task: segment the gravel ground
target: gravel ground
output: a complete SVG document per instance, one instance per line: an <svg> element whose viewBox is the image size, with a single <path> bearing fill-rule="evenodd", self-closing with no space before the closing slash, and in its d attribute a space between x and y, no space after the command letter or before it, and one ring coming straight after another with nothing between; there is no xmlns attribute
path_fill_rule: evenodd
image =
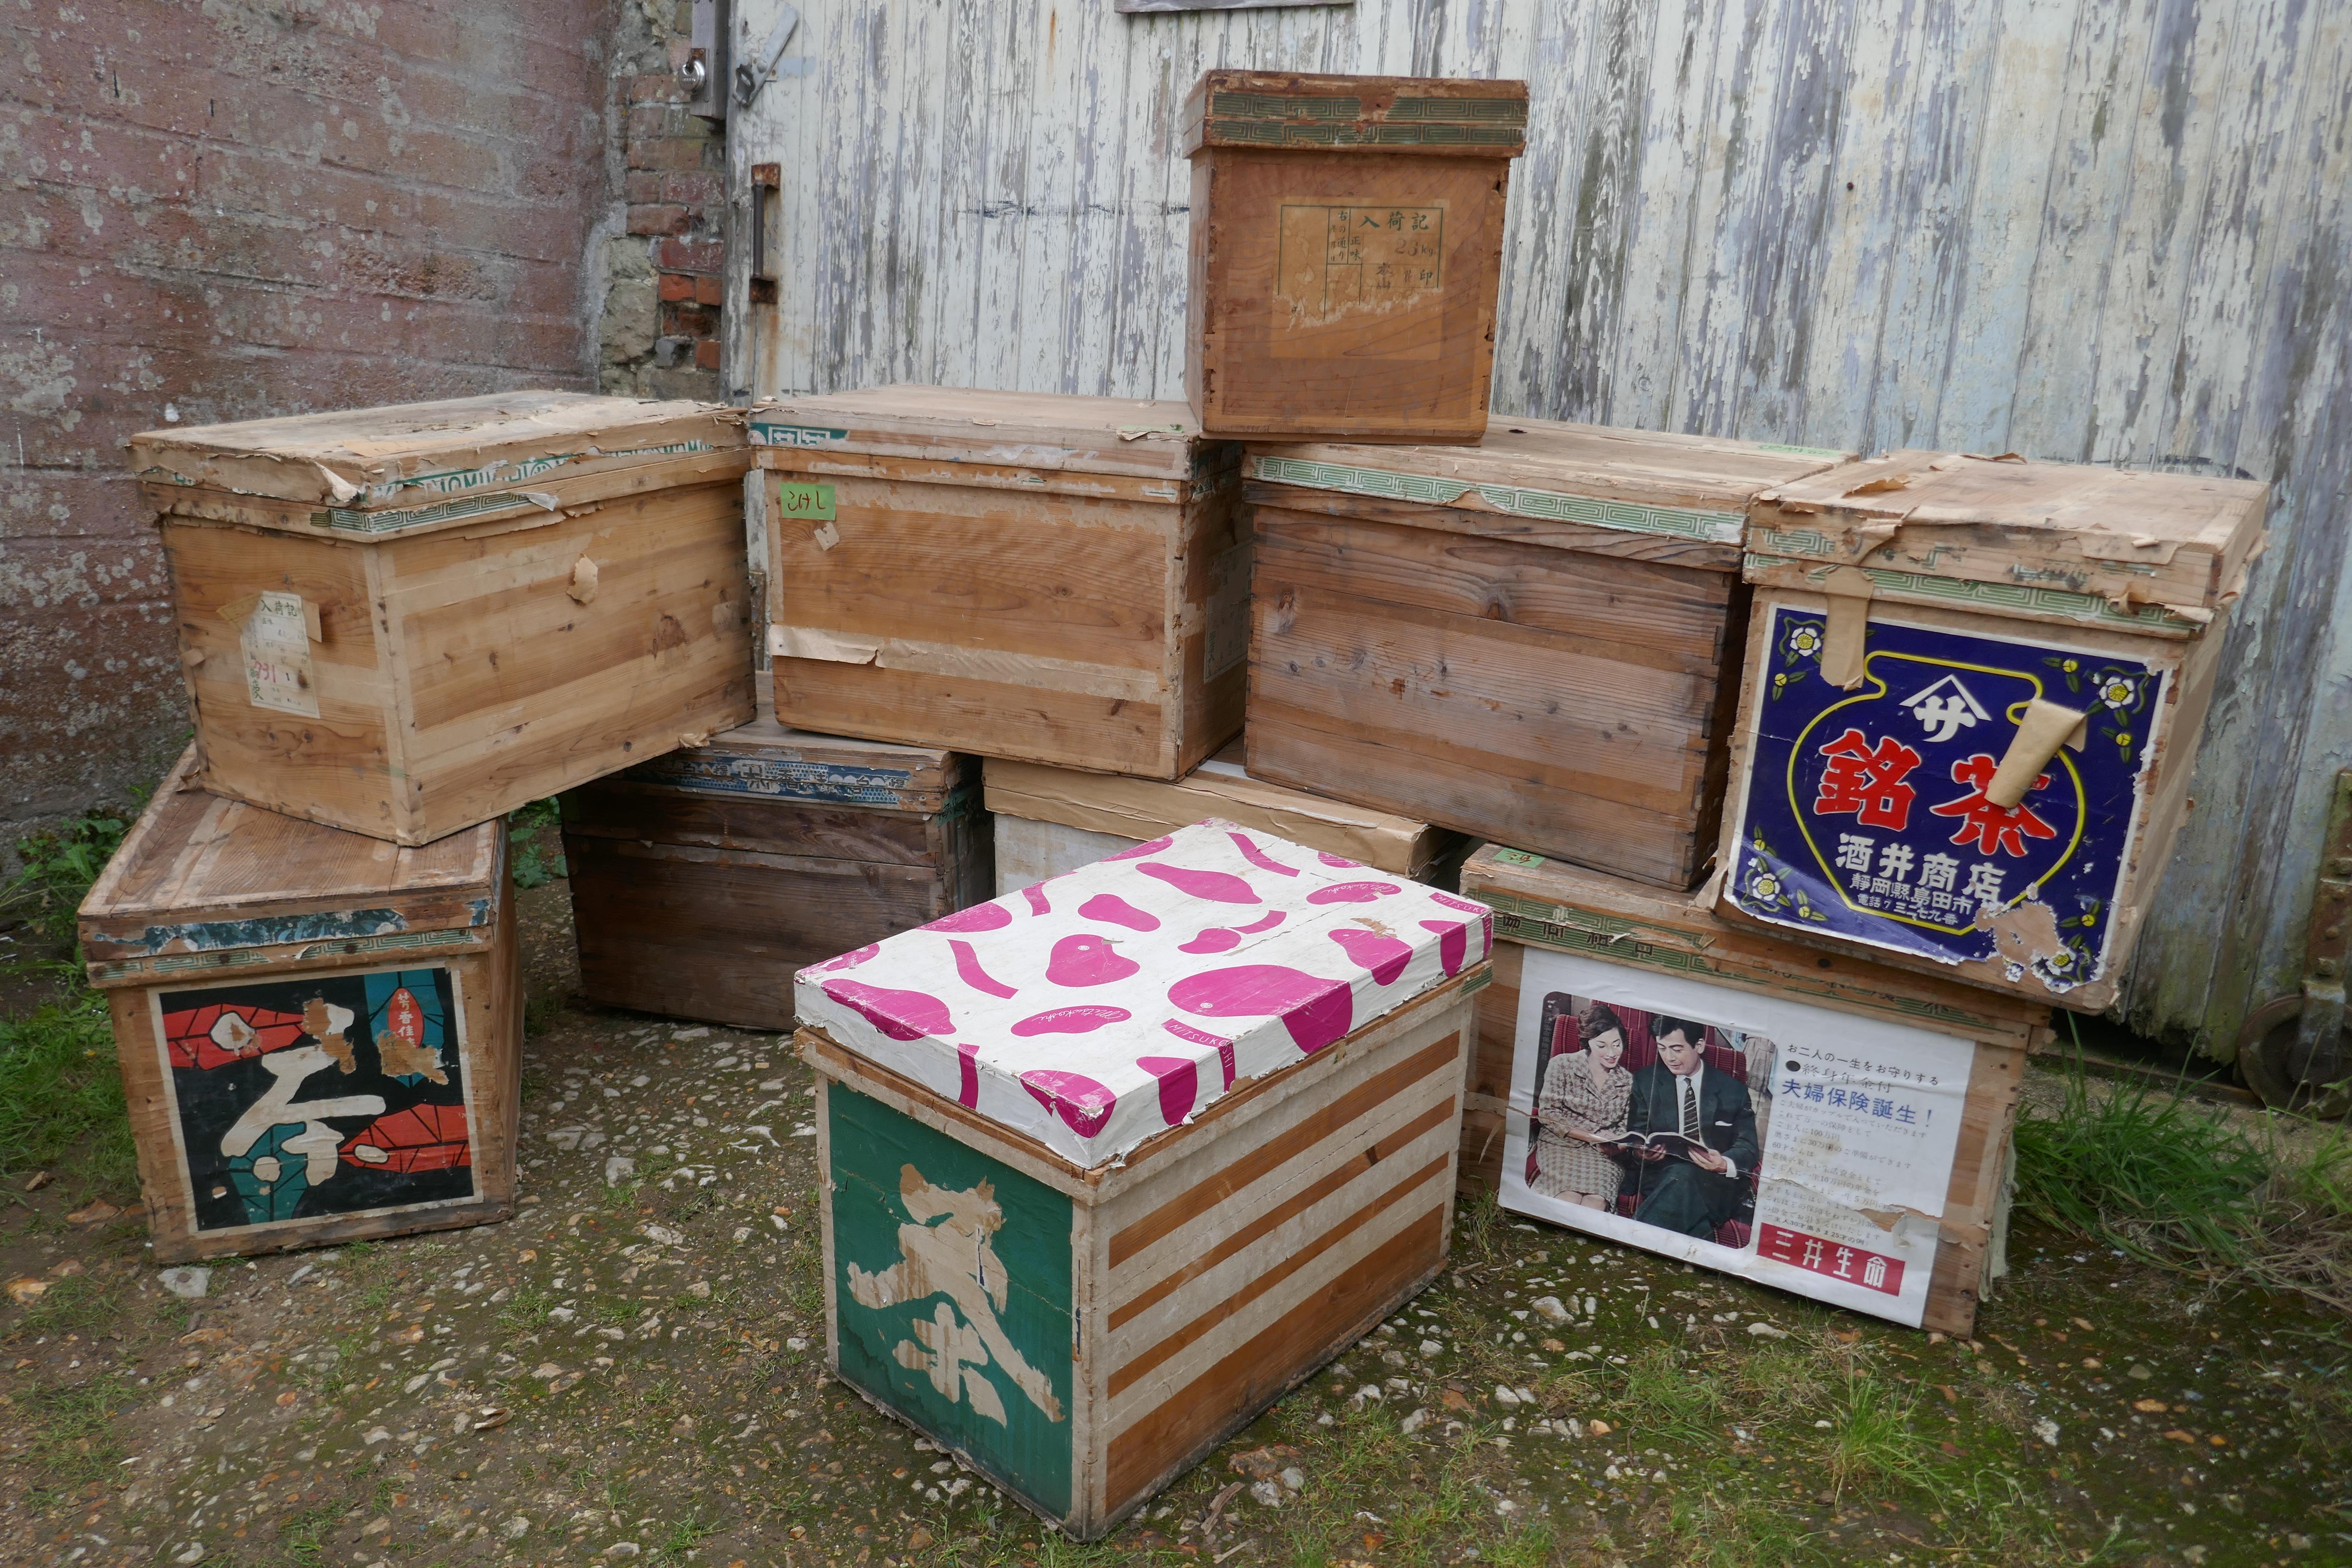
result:
<svg viewBox="0 0 2352 1568"><path fill-rule="evenodd" d="M166 1290L137 1223L50 1185L0 1207L0 1278L41 1285L0 1310L0 1563L406 1564L693 1563L718 1568L835 1563L1777 1563L1797 1562L2220 1564L2352 1563L2352 1404L2344 1325L2283 1298L2208 1289L2027 1229L2011 1245L2017 1271L1965 1343L1897 1329L1467 1205L1452 1269L1436 1284L1097 1546L1073 1544L824 1375L810 1079L782 1037L679 1025L571 1004L569 912L561 882L523 895L535 1022L526 1056L522 1211L499 1226L214 1267L201 1300Z"/></svg>

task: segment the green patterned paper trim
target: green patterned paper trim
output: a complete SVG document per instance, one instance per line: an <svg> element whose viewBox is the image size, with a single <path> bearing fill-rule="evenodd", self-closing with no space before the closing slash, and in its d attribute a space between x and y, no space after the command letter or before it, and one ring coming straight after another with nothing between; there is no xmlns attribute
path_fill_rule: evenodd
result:
<svg viewBox="0 0 2352 1568"><path fill-rule="evenodd" d="M1497 510L1527 518L1736 545L1741 541L1741 514L1665 507L1501 485L1486 484L1276 457L1252 457L1250 477L1268 481L1426 504L1451 505L1471 490Z"/></svg>
<svg viewBox="0 0 2352 1568"><path fill-rule="evenodd" d="M1777 443L1759 443L1759 449L1777 453L1835 460L1843 458L1848 455L1841 450Z"/></svg>
<svg viewBox="0 0 2352 1568"><path fill-rule="evenodd" d="M537 507L541 503L528 496L511 491L462 498L419 508L365 510L338 508L312 511L310 520L314 526L336 531L374 536L523 508Z"/></svg>
<svg viewBox="0 0 2352 1568"><path fill-rule="evenodd" d="M1680 974L1758 983L1746 977L1726 975L1719 966L1671 935L1663 942L1641 934L1656 929L1620 918L1540 902L1493 889L1482 889L1478 897L1496 910L1496 938L1564 951L1589 952L1613 962ZM1868 1006L1951 1027L1974 1030L1981 1022L1961 1009L1907 997L1874 994L1866 999ZM1866 1001L1841 989L1790 978L1774 981L1773 989L1780 993L1817 997L1849 1008Z"/></svg>
<svg viewBox="0 0 2352 1568"><path fill-rule="evenodd" d="M288 962L283 952L251 949L179 955L89 965L92 983ZM418 932L391 933L374 937L329 941L309 944L292 956L297 961L396 950L413 951L452 946L480 946L484 939L475 929L458 928Z"/></svg>
<svg viewBox="0 0 2352 1568"><path fill-rule="evenodd" d="M2200 629L2197 623L2176 616L2160 605L2145 605L2126 613L2102 596L2029 584L2011 584L1864 565L1876 590L1946 604L2018 614L2037 612L2082 622L2149 630L2193 633ZM1743 561L1750 572L1793 567L1807 568L1807 576L1816 579L1837 568L1818 562L1748 552ZM1828 552L1828 542L1819 536L1761 529L1762 542L1784 548L1806 549L1818 540L1821 552Z"/></svg>
<svg viewBox="0 0 2352 1568"><path fill-rule="evenodd" d="M846 442L849 432L845 429L767 422L752 422L747 427L752 445L801 447L824 447Z"/></svg>

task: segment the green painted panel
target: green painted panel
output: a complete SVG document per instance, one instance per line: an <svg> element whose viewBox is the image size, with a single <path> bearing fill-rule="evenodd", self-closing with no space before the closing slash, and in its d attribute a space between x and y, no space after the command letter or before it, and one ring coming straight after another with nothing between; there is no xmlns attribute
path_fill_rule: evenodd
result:
<svg viewBox="0 0 2352 1568"><path fill-rule="evenodd" d="M1058 1518L1070 1512L1072 1458L1070 1409L1073 1359L1072 1203L1067 1197L861 1094L835 1084L828 1087L836 1303L841 1375L968 1455L1003 1484Z"/></svg>

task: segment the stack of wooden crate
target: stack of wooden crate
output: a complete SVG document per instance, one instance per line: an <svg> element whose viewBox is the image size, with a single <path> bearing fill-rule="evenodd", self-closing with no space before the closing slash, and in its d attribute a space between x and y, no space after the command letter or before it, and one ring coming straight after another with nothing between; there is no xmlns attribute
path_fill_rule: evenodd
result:
<svg viewBox="0 0 2352 1568"><path fill-rule="evenodd" d="M2000 1260L2005 1161L2022 1065L2059 1006L2105 1007L2179 823L2224 619L2261 540L2263 487L1937 452L1852 452L1497 416L1487 407L1507 179L1526 126L1525 85L1212 70L1185 110L1193 226L1185 403L897 385L722 409L539 393L144 436L135 443L170 552L197 742L83 910L91 978L110 987L160 1251L183 1258L495 1217L511 1202L517 994L502 816L559 791L585 991L615 1006L787 1028L817 1074L834 1367L1078 1535L1097 1535L1432 1276L1444 1257L1451 1191L1496 1188L1512 1209L1906 1322L1963 1331Z"/></svg>
<svg viewBox="0 0 2352 1568"><path fill-rule="evenodd" d="M740 424L716 408L561 393L517 394L144 434L131 444L169 560L195 738L82 907L79 935L90 982L109 990L156 1255L167 1262L495 1220L512 1207L521 1012L504 818L515 807L704 739L752 716L751 619L742 546Z"/></svg>

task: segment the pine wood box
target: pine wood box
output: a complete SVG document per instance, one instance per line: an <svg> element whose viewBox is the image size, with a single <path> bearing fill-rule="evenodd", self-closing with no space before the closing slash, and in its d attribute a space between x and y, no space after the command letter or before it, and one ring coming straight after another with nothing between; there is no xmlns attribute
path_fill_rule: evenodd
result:
<svg viewBox="0 0 2352 1568"><path fill-rule="evenodd" d="M1205 430L1218 436L1478 444L1486 428L1509 162L1523 152L1528 93L1525 82L1334 76L1213 68L1196 83L1185 105L1185 149L1193 167L1186 374L1188 396Z"/></svg>
<svg viewBox="0 0 2352 1568"><path fill-rule="evenodd" d="M1444 887L1469 849L1461 836L1369 807L1356 806L1251 779L1243 764L1242 742L1237 740L1181 780L1170 783L993 760L985 764L986 800L995 842L996 894L1007 895L1210 816L1223 818L1379 869Z"/></svg>
<svg viewBox="0 0 2352 1568"><path fill-rule="evenodd" d="M1467 1079L1460 1166L1463 1194L1496 1192L1501 1184L1510 1117L1525 1138L1529 1085L1513 1085L1525 964L1535 950L1582 954L1640 976L1669 977L1811 1006L1872 1026L1941 1035L1968 1055L1969 1077L1920 1326L1965 1336L1980 1298L2006 1269L2004 1252L2017 1100L2029 1055L2046 1048L2051 1039L2048 1006L1845 955L1832 956L1724 921L1689 895L1662 892L1515 850L1488 847L1475 854L1463 870L1465 894L1494 909L1496 982L1480 998L1479 1037ZM1728 1238L1757 1248L1764 1238L1735 1233ZM1769 1068L1761 1110L1770 1116ZM1769 1148L1763 1173L1774 1173Z"/></svg>
<svg viewBox="0 0 2352 1568"><path fill-rule="evenodd" d="M1354 801L1669 888L1690 888L1714 854L1748 595L1739 579L1742 509L1756 492L1831 467L1842 453L1498 416L1479 449L1318 444L1251 446L1245 489L1257 529L1246 758L1253 777Z"/></svg>
<svg viewBox="0 0 2352 1568"><path fill-rule="evenodd" d="M790 978L800 968L850 945L877 942L992 896L990 837L975 759L940 750L811 734L763 719L563 795L561 808L583 994L603 1005L759 1028L790 1030L794 1023Z"/></svg>
<svg viewBox="0 0 2352 1568"><path fill-rule="evenodd" d="M165 1264L446 1228L504 1219L513 1211L521 989L502 820L406 848L257 808L197 790L193 747L158 791L80 908L79 930L89 983L107 991L155 1258Z"/></svg>
<svg viewBox="0 0 2352 1568"><path fill-rule="evenodd" d="M749 426L761 468L776 717L798 728L1161 779L1179 778L1240 729L1245 679L1250 535L1238 506L1238 447L1203 439L1182 405L904 385L758 406Z"/></svg>
<svg viewBox="0 0 2352 1568"><path fill-rule="evenodd" d="M1223 846L1231 823L1184 828L1136 858L1102 863L803 973L801 1053L817 1073L830 1364L836 1374L1081 1541L1100 1535L1436 1276L1449 1245L1460 1092L1488 942L1483 909L1395 880L1367 905L1361 870L1318 868L1310 852L1271 837L1242 834L1258 859L1300 870L1288 879ZM1277 1018L1247 1020L1189 990L1233 959L1312 963L1329 987ZM1237 950L1179 959L1173 947L1207 920L1248 919L1227 901L1201 904L1136 868L1171 862L1234 879L1289 919L1254 928ZM1090 923L1144 963L1141 976L1081 990L1095 1005L1053 1007L1076 946L1100 950ZM1359 911L1399 931L1372 973L1324 939L1332 929L1365 932ZM1133 1017L1082 1037L1022 1026L1089 1011ZM1160 922L1154 940L1138 938L1143 914ZM1305 895L1352 888L1339 902Z"/></svg>
<svg viewBox="0 0 2352 1568"><path fill-rule="evenodd" d="M1722 847L1721 911L1810 942L1861 948L1878 959L2086 1012L2108 1008L2187 810L2197 745L2220 659L2225 619L2261 547L2267 489L2258 483L1906 450L1773 489L1750 508L1746 574L1757 586Z"/></svg>
<svg viewBox="0 0 2352 1568"><path fill-rule="evenodd" d="M168 556L204 787L260 806L402 844L421 845L753 716L750 613L741 517L742 433L726 409L555 392L520 393L141 434L130 443Z"/></svg>

